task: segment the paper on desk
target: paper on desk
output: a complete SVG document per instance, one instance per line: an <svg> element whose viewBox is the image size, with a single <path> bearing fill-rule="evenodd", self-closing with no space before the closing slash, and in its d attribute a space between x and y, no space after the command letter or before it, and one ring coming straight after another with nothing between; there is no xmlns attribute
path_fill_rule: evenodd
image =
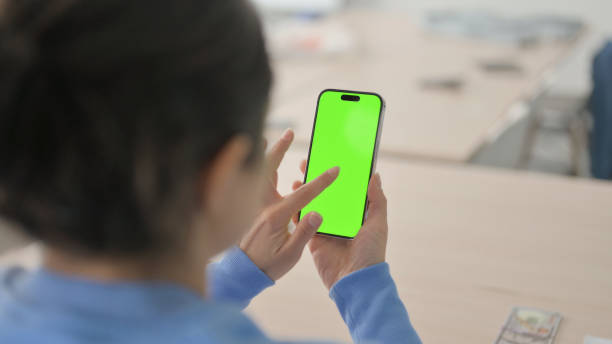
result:
<svg viewBox="0 0 612 344"><path fill-rule="evenodd" d="M341 22L316 20L294 17L288 19L271 23L266 26L266 35L272 55L276 58L315 57L330 57L350 54L355 53L357 46L357 38L352 30Z"/></svg>
<svg viewBox="0 0 612 344"><path fill-rule="evenodd" d="M612 340L608 339L599 338L588 335L584 337L584 344L612 344Z"/></svg>

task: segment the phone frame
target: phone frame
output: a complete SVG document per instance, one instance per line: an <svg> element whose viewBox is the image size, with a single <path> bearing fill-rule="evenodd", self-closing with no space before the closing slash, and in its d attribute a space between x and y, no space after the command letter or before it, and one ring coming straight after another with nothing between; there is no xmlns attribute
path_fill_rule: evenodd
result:
<svg viewBox="0 0 612 344"><path fill-rule="evenodd" d="M319 105L321 97L324 93L329 91L353 94L373 95L379 98L381 102L381 105L378 118L378 123L373 154L368 181L369 183L376 168L380 139L382 135L382 127L383 125L386 106L384 99L380 94L373 92L356 91L328 88L320 92L317 98L317 104L315 110L315 114L312 127L307 160L304 174L303 183L306 183L311 155L311 151L318 114ZM350 240L355 239L352 237L326 233L321 233L317 232L316 235L326 236ZM366 189L366 196L361 223L362 227L367 217L367 210L368 198ZM298 220L301 215L301 209L298 213Z"/></svg>

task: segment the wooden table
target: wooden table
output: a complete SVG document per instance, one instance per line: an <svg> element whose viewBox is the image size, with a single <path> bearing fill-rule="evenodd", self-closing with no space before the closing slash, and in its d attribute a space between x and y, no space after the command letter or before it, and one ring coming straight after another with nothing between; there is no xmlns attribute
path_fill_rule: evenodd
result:
<svg viewBox="0 0 612 344"><path fill-rule="evenodd" d="M582 343L583 336L589 334L612 339L612 184L585 180L477 168L464 165L409 163L393 159L380 159L378 163L388 200L390 232L388 259L401 296L410 314L413 323L425 343L492 343L512 307L519 305L558 311L565 315L555 344ZM350 338L345 326L316 273L309 253L305 252L299 264L275 285L257 297L246 311L271 335L278 338L325 338L348 342ZM279 185L287 192L292 180L301 178L297 166L306 151L290 151L281 167ZM19 263L34 267L39 261L39 251L35 245L0 257L0 264Z"/></svg>
<svg viewBox="0 0 612 344"><path fill-rule="evenodd" d="M275 129L291 126L296 130L297 141L306 144L309 140L318 92L326 88L333 88L379 92L388 101L381 145L383 155L455 162L465 162L471 159L481 146L507 122L508 109L517 102L535 95L541 86L546 74L573 46L572 42L547 43L528 48L520 48L513 45L434 35L424 31L404 13L361 11L353 11L333 16L320 23L323 27L341 24L354 33L359 42L356 51L344 56L305 59L295 58L275 60L277 80L269 118L270 126ZM464 80L464 87L458 91L422 89L422 79L457 77ZM478 65L482 60L514 60L522 69L522 73L486 73Z"/></svg>
<svg viewBox="0 0 612 344"><path fill-rule="evenodd" d="M582 338L588 334L612 339L612 184L591 181L479 168L458 165L448 166L381 159L378 164L388 198L390 231L388 258L392 272L415 327L425 343L492 343L513 306L522 305L557 311L565 315L555 344L582 343ZM256 298L247 311L271 335L283 338L330 338L349 342L350 337L335 307L321 283L311 261L310 253L306 251L297 266L274 286ZM297 163L306 153L291 152L281 168L279 185L286 186L299 177Z"/></svg>

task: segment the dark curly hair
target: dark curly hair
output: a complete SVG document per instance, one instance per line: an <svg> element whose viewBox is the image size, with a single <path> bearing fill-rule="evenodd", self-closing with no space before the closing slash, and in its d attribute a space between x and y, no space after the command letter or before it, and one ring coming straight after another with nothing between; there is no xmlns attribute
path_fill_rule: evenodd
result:
<svg viewBox="0 0 612 344"><path fill-rule="evenodd" d="M0 214L17 223L29 234L48 243L92 253L137 254L163 248L186 231L198 201L195 187L198 176L228 139L239 132L259 143L271 81L271 72L258 17L246 0L7 0L0 19ZM250 160L254 160L260 149L257 144Z"/></svg>

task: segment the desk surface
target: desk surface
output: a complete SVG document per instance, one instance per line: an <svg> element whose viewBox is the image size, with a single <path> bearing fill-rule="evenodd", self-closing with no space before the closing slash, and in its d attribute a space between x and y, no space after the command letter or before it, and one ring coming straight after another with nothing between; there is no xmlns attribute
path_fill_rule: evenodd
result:
<svg viewBox="0 0 612 344"><path fill-rule="evenodd" d="M612 184L462 166L441 166L381 159L378 164L388 198L390 233L388 256L392 272L415 327L426 343L492 343L513 306L522 305L558 311L565 315L555 344L581 343L586 334L612 339ZM307 338L331 338L346 341L350 338L338 313L321 283L311 261L310 253L306 250L299 264L273 287L258 296L247 310L265 330L276 337ZM293 153L288 155L281 168L279 185L286 186L300 175L295 166L304 153Z"/></svg>
<svg viewBox="0 0 612 344"><path fill-rule="evenodd" d="M380 159L378 164L388 198L390 233L388 257L393 276L415 326L425 343L492 343L513 306L520 305L558 311L565 315L555 344L581 343L585 334L612 338L612 211L612 184L498 170L488 170L461 165L445 166ZM308 252L305 252L299 264L275 285L258 296L247 310L263 328L275 337L292 338L329 338L349 342L346 328L317 275ZM279 184L286 192L293 179L299 179L298 162L307 153L292 151L281 166ZM0 264L19 263L35 267L39 259L39 252L34 245L22 250L15 251L0 258Z"/></svg>
<svg viewBox="0 0 612 344"><path fill-rule="evenodd" d="M541 85L546 71L556 63L572 46L571 42L543 44L521 49L513 45L439 36L425 32L412 22L406 14L386 12L359 12L355 11L334 16L321 22L321 27L343 25L354 33L359 42L356 51L345 56L303 59L298 58L280 59L275 62L277 81L270 113L270 122L274 128L293 126L298 142L307 143L310 137L317 96L322 89L331 88L379 92L386 99L387 109L381 145L382 154L459 162L468 161L504 120L511 105L536 93ZM465 81L464 87L460 91L422 89L420 80L431 78L459 77ZM486 60L513 60L524 70L520 73L486 73L480 69L479 63Z"/></svg>

